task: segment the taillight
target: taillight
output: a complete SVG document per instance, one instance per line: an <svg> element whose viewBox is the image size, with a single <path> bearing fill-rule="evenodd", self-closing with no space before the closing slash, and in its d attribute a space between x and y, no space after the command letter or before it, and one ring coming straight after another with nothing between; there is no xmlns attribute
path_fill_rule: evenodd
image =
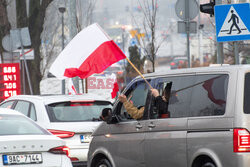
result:
<svg viewBox="0 0 250 167"><path fill-rule="evenodd" d="M70 157L70 160L73 161L79 161L79 159L75 157Z"/></svg>
<svg viewBox="0 0 250 167"><path fill-rule="evenodd" d="M118 71L117 73L118 75L122 75L123 73L123 71Z"/></svg>
<svg viewBox="0 0 250 167"><path fill-rule="evenodd" d="M58 136L56 137L65 138L69 138L74 136L76 134L74 132L66 131L58 130L48 129L48 131L54 135Z"/></svg>
<svg viewBox="0 0 250 167"><path fill-rule="evenodd" d="M63 154L68 156L69 158L70 156L70 149L66 146L58 146L60 147L56 147L49 150L48 152L55 154Z"/></svg>
<svg viewBox="0 0 250 167"><path fill-rule="evenodd" d="M234 134L233 138L234 146L234 152L250 152L250 134L248 130L246 129L234 129Z"/></svg>
<svg viewBox="0 0 250 167"><path fill-rule="evenodd" d="M173 62L171 62L170 65L173 66L176 64Z"/></svg>

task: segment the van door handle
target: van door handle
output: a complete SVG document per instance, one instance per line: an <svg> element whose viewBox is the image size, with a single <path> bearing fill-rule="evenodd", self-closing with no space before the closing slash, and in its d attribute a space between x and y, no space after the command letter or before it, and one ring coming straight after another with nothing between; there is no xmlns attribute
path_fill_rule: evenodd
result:
<svg viewBox="0 0 250 167"><path fill-rule="evenodd" d="M137 124L136 127L136 129L141 129L143 126L141 124Z"/></svg>
<svg viewBox="0 0 250 167"><path fill-rule="evenodd" d="M155 124L151 122L148 126L150 128L155 128L157 126Z"/></svg>

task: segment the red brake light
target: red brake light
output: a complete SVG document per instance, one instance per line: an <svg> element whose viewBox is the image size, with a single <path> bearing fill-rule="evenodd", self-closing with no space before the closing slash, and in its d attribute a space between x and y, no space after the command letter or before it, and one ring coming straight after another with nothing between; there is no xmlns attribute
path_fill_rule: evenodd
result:
<svg viewBox="0 0 250 167"><path fill-rule="evenodd" d="M68 138L73 137L75 133L73 132L58 130L48 129L48 131L54 135L58 136L56 137L64 138Z"/></svg>
<svg viewBox="0 0 250 167"><path fill-rule="evenodd" d="M72 103L74 104L70 104L70 106L92 106L94 104L92 103Z"/></svg>
<svg viewBox="0 0 250 167"><path fill-rule="evenodd" d="M75 103L79 103L84 102L82 103L87 102L95 102L95 100L72 100L69 102Z"/></svg>
<svg viewBox="0 0 250 167"><path fill-rule="evenodd" d="M233 138L234 146L234 152L250 152L250 134L248 130L246 129L234 129L234 134Z"/></svg>
<svg viewBox="0 0 250 167"><path fill-rule="evenodd" d="M68 156L69 158L70 154L70 149L66 146L58 146L60 147L56 147L49 150L50 153L57 154L63 154Z"/></svg>
<svg viewBox="0 0 250 167"><path fill-rule="evenodd" d="M71 161L79 161L79 159L75 157L70 157Z"/></svg>
<svg viewBox="0 0 250 167"><path fill-rule="evenodd" d="M118 71L117 73L118 75L122 75L123 73L123 71Z"/></svg>
<svg viewBox="0 0 250 167"><path fill-rule="evenodd" d="M173 62L171 62L170 65L173 66L176 64Z"/></svg>

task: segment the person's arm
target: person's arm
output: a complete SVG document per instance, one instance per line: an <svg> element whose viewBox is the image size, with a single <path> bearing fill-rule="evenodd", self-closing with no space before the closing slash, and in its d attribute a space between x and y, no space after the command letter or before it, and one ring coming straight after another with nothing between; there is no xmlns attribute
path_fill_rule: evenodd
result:
<svg viewBox="0 0 250 167"><path fill-rule="evenodd" d="M158 114L164 114L168 112L168 103L164 96L160 96L158 90L156 89L151 89L152 94L155 98L155 105L158 111ZM163 99L164 97L164 101Z"/></svg>
<svg viewBox="0 0 250 167"><path fill-rule="evenodd" d="M128 101L126 96L122 94L120 95L119 95L118 99L119 97L119 99L123 104L128 114L134 119L141 119L143 117L144 111L144 107L143 107L139 109L133 105L133 104Z"/></svg>
<svg viewBox="0 0 250 167"><path fill-rule="evenodd" d="M123 103L126 110L129 115L134 119L141 119L143 117L144 111L144 107L142 107L139 109L136 107L131 103L127 101Z"/></svg>

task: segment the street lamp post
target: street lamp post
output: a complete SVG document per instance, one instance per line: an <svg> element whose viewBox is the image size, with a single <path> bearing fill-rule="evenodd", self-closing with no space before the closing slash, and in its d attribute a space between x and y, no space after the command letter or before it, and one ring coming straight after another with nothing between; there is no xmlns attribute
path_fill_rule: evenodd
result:
<svg viewBox="0 0 250 167"><path fill-rule="evenodd" d="M64 48L64 13L66 10L66 8L64 7L59 7L59 12L62 13L62 21L61 19L62 23L62 51ZM65 79L63 79L62 82L62 94L65 94Z"/></svg>

